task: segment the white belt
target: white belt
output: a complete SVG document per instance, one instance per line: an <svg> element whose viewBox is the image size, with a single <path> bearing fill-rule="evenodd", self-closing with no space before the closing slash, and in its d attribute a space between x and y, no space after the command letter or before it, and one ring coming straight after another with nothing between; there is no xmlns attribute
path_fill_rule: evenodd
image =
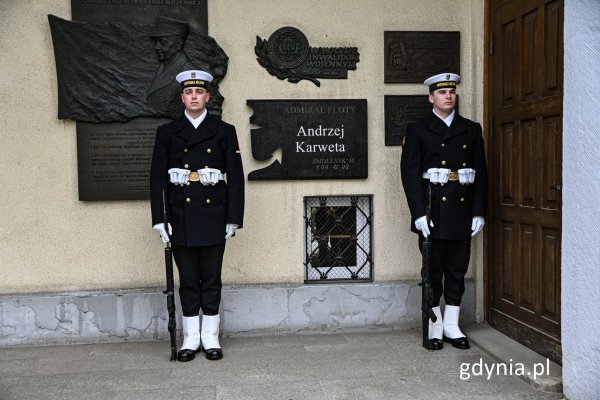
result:
<svg viewBox="0 0 600 400"><path fill-rule="evenodd" d="M451 171L448 176L448 181L459 181L458 172L452 171ZM427 172L423 172L422 177L424 179L430 180L430 174Z"/></svg>

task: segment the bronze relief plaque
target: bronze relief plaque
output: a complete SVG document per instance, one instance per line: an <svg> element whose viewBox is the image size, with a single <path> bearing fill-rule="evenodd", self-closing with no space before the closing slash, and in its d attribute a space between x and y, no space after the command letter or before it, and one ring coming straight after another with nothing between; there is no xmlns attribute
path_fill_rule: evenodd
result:
<svg viewBox="0 0 600 400"><path fill-rule="evenodd" d="M460 74L460 31L384 31L384 83L421 83L430 76L440 73L449 72Z"/></svg>
<svg viewBox="0 0 600 400"><path fill-rule="evenodd" d="M303 80L307 80L320 87L320 81L316 78L327 79L347 79L349 70L356 70L356 65L360 59L360 55L356 47L311 47L306 36L303 32L294 27L287 26L278 29L270 35L268 41L257 36L255 50L258 63L271 74L282 80L286 79L292 83L297 83Z"/></svg>

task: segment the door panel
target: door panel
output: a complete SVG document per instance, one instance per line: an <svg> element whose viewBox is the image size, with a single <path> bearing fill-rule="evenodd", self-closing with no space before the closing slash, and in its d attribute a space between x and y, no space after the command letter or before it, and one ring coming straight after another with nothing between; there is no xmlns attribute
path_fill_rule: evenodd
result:
<svg viewBox="0 0 600 400"><path fill-rule="evenodd" d="M491 123L488 144L488 157L490 166L491 216L489 227L488 246L489 274L488 319L491 325L522 343L557 362L561 363L560 334L560 279L562 140L563 0L489 0L489 32L491 39L488 81L488 112Z"/></svg>

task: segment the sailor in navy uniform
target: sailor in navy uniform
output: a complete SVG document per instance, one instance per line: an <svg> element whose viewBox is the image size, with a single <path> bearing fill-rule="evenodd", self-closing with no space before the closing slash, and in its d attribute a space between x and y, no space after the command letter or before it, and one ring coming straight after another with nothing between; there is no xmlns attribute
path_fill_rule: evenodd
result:
<svg viewBox="0 0 600 400"><path fill-rule="evenodd" d="M175 260L179 272L180 282L179 291L183 317L182 321L184 340L178 354L178 361L192 361L199 350L205 351L207 359L218 360L224 356L218 339L220 322L219 309L222 289L221 270L226 240L232 237L237 229L242 227L244 208L244 172L235 127L207 114L206 105L210 98L207 87L213 76L206 72L197 70L180 72L176 78L182 88L181 97L186 109L179 118L158 128L156 136L150 174L152 223L164 242L171 241ZM169 222L166 226L163 216L163 191L166 198ZM200 309L203 314L200 331Z"/></svg>
<svg viewBox="0 0 600 400"><path fill-rule="evenodd" d="M433 311L437 317L435 324L430 320L429 338L434 350L442 349L444 340L461 350L470 348L468 339L461 331L458 325L461 301L464 290L464 277L467 271L470 255L471 238L482 230L485 222L487 198L487 176L482 129L480 125L459 115L455 110L456 100L456 87L461 77L452 73L444 73L428 78L424 83L429 89L429 100L433 107L432 112L425 118L407 127L407 133L404 140L401 161L401 177L411 216L411 230L419 235L419 248L422 249L423 237L430 237L430 278L434 296ZM429 184L432 188L431 209L431 223L427 224L426 211ZM443 293L445 304L443 319L439 304Z"/></svg>

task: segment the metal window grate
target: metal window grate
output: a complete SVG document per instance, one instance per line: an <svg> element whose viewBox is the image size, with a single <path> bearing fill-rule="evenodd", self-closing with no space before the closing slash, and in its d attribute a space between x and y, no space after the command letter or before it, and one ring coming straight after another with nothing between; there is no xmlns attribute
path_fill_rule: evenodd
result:
<svg viewBox="0 0 600 400"><path fill-rule="evenodd" d="M305 205L306 240L305 247L305 282L342 281L372 281L373 262L372 257L372 215L371 211L372 195L361 195L359 196L339 196L305 197L304 201Z"/></svg>

